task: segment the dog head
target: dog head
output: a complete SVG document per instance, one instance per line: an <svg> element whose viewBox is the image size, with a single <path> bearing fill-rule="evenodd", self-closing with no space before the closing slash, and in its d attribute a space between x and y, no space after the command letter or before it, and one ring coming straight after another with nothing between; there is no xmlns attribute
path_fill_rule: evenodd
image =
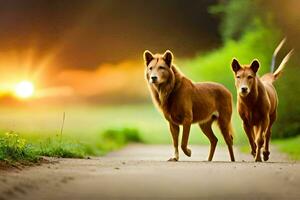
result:
<svg viewBox="0 0 300 200"><path fill-rule="evenodd" d="M236 59L233 59L231 66L234 73L235 79L235 84L237 91L237 92L240 96L245 97L255 88L256 84L256 74L258 70L260 65L258 61L258 60L255 59L250 65L243 65L242 67Z"/></svg>
<svg viewBox="0 0 300 200"><path fill-rule="evenodd" d="M173 58L173 55L171 51L167 50L163 55L161 54L153 54L149 51L147 49L144 53L144 59L146 68L145 72L146 74L146 78L149 83L155 85L159 85L164 83L168 81L172 72L171 70Z"/></svg>

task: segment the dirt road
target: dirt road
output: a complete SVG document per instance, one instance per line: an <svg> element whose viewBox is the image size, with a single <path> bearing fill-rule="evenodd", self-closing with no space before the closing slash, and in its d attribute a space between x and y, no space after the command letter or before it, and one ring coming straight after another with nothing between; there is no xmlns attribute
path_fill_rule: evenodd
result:
<svg viewBox="0 0 300 200"><path fill-rule="evenodd" d="M233 163L229 162L229 156L225 148L218 147L213 162L206 162L208 147L192 146L192 158L188 158L181 154L181 162L165 162L172 153L171 145L166 146L156 145L131 145L120 151L111 153L106 156L88 159L56 159L54 163L28 168L21 171L0 171L0 200L21 199L54 199L58 200L97 199L300 199L300 163L287 161L284 156L271 151L271 160L266 163L254 163L252 157L240 153L235 149L237 162Z"/></svg>

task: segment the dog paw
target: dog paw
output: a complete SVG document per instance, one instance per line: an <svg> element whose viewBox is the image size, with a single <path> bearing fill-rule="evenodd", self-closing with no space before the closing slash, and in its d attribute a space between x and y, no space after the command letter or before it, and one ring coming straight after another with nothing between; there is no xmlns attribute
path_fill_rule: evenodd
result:
<svg viewBox="0 0 300 200"><path fill-rule="evenodd" d="M251 154L255 159L256 153L256 152L257 151L253 150L252 149Z"/></svg>
<svg viewBox="0 0 300 200"><path fill-rule="evenodd" d="M190 149L186 148L186 150L184 150L185 155L189 157L191 157L191 153L192 153Z"/></svg>
<svg viewBox="0 0 300 200"><path fill-rule="evenodd" d="M178 161L178 158L173 157L173 158L168 159L169 162L174 162Z"/></svg>
<svg viewBox="0 0 300 200"><path fill-rule="evenodd" d="M255 162L262 162L262 160L260 156L258 156L255 158Z"/></svg>
<svg viewBox="0 0 300 200"><path fill-rule="evenodd" d="M268 161L269 159L270 152L266 152L268 151L264 152L263 153L263 157L264 161Z"/></svg>

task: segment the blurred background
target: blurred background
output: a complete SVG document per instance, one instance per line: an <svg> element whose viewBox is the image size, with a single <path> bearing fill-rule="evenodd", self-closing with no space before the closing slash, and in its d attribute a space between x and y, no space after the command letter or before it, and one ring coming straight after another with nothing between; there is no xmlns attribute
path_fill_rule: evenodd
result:
<svg viewBox="0 0 300 200"><path fill-rule="evenodd" d="M172 143L166 120L153 106L144 76L143 51L147 49L153 52L163 52L169 48L175 55L175 64L189 77L195 81L215 81L223 84L230 89L236 99L233 76L230 66L232 58L236 57L241 63L247 64L257 57L261 64L260 75L270 71L271 57L275 48L283 38L287 38L286 44L277 57L277 66L292 47L295 51L282 76L275 84L279 95L279 117L273 129L273 137L281 148L295 154L293 148L285 148L299 143L300 123L300 108L299 104L300 88L298 79L300 62L299 56L300 38L300 2L296 0L277 1L265 0L163 0L142 1L136 0L41 0L0 0L0 124L1 134L11 131L17 133L33 144L37 145L45 151L58 138L61 143L62 136L67 144L77 151L78 143L84 153L97 154L116 148L130 140L148 143ZM247 145L246 137L241 127L241 123L235 108L233 121L236 132L235 143L239 145ZM193 127L190 143L207 144L207 140L197 127Z"/></svg>

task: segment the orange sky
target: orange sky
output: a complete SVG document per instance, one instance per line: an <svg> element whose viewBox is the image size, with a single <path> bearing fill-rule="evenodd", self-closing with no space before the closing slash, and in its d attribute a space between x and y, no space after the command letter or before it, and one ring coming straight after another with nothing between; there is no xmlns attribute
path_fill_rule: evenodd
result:
<svg viewBox="0 0 300 200"><path fill-rule="evenodd" d="M125 61L115 64L101 64L96 68L91 70L77 69L57 69L51 66L56 64L51 60L47 60L47 56L39 62L34 62L34 57L28 53L24 56L19 55L19 60L17 59L18 55L12 53L5 59L0 59L0 61L8 60L5 62L0 62L0 96L4 97L9 96L14 96L16 85L20 82L25 80L32 82L35 88L33 96L28 99L22 99L25 101L29 101L43 99L61 99L62 101L66 99L84 99L88 101L90 98L95 100L103 98L111 98L114 96L122 96L128 99L128 98L147 99L147 90L146 83L144 79L144 66L141 55L141 61Z"/></svg>

